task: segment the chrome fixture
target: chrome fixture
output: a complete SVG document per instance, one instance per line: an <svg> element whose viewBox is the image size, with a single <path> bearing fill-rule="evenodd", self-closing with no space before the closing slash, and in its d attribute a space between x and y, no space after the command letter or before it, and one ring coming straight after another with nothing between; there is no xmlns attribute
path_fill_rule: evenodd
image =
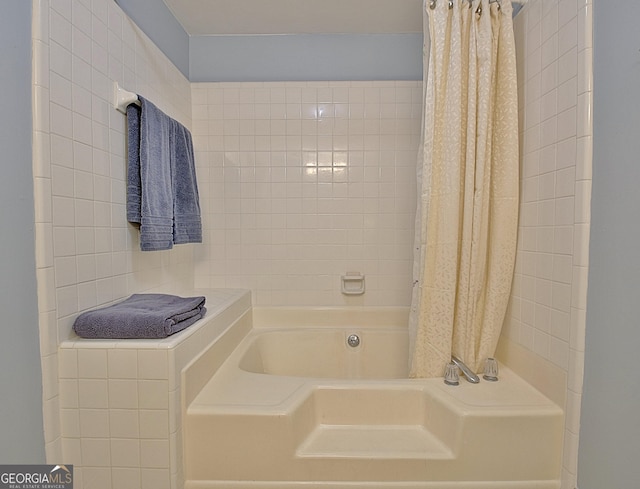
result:
<svg viewBox="0 0 640 489"><path fill-rule="evenodd" d="M444 378L444 383L448 385L455 386L459 385L459 377L458 368L452 361L446 365L445 369Z"/></svg>
<svg viewBox="0 0 640 489"><path fill-rule="evenodd" d="M480 382L479 377L466 366L460 359L453 355L452 354L451 360L462 372L466 379L470 382L476 384Z"/></svg>
<svg viewBox="0 0 640 489"><path fill-rule="evenodd" d="M350 347L354 348L360 345L360 340L359 336L355 334L350 334L347 339L347 343Z"/></svg>
<svg viewBox="0 0 640 489"><path fill-rule="evenodd" d="M485 364L483 378L488 381L492 381L493 382L498 381L498 364L496 359L492 358L487 358Z"/></svg>

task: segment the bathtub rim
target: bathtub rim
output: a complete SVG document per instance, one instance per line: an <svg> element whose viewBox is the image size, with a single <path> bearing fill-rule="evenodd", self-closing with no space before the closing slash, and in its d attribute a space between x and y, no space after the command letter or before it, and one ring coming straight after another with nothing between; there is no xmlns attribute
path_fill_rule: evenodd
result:
<svg viewBox="0 0 640 489"><path fill-rule="evenodd" d="M340 389L354 388L359 389L433 389L453 403L463 412L478 410L485 413L492 412L503 414L515 410L543 409L564 411L564 407L528 381L508 365L501 364L500 382L490 382L481 380L480 384L471 384L463 380L455 387L445 385L442 377L426 378L356 379L343 378L309 377L278 375L248 371L240 367L240 363L254 342L261 336L275 332L320 329L316 327L297 326L292 328L255 326L247 331L246 329L238 336L236 345L216 370L208 384L213 380L213 376L220 376L242 384L246 390L272 385L274 389L283 388L278 399L264 404L258 404L259 409L272 408L276 410L289 403L299 395L306 395L310 390L332 387ZM478 403L476 397L478 390L498 389L514 384L524 386L524 393L528 400L521 402L501 402L485 401ZM253 402L247 403L234 401L230 402L221 399L214 405L223 410L232 406L236 408L244 407L253 410ZM198 393L184 404L185 409L191 409L198 405L203 406L209 402L201 403ZM334 326L328 329L346 330L344 326Z"/></svg>
<svg viewBox="0 0 640 489"><path fill-rule="evenodd" d="M355 327L387 327L408 328L409 313L410 309L408 306L367 306L363 307L343 306L324 306L320 307L314 306L309 307L301 306L292 307L288 306L253 306L253 329L260 329L274 328L287 329L293 327L323 327L336 328L337 324Z"/></svg>
<svg viewBox="0 0 640 489"><path fill-rule="evenodd" d="M257 306L252 307L253 319L253 330L276 329L285 329L289 327L336 327L335 319L354 327L388 327L394 320L397 328L408 328L410 306ZM569 379L567 372L560 367L511 340L503 331L501 335L494 355L502 365L507 367L564 410L567 405L567 391Z"/></svg>

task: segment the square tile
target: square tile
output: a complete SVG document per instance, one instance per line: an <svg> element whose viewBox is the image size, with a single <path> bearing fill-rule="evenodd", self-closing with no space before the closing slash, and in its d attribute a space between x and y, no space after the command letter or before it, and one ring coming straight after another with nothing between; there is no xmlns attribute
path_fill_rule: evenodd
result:
<svg viewBox="0 0 640 489"><path fill-rule="evenodd" d="M78 374L79 378L94 379L107 379L107 351L98 349L79 349L77 353L78 363Z"/></svg>
<svg viewBox="0 0 640 489"><path fill-rule="evenodd" d="M134 409L138 407L138 385L136 380L128 380L108 379L109 393L109 408L116 409Z"/></svg>
<svg viewBox="0 0 640 489"><path fill-rule="evenodd" d="M140 468L140 441L136 439L125 439L113 438L110 440L111 448L111 462L113 467L119 467Z"/></svg>
<svg viewBox="0 0 640 489"><path fill-rule="evenodd" d="M141 467L148 468L159 468L168 469L170 464L169 449L169 440L152 440L142 439L140 442L140 459Z"/></svg>

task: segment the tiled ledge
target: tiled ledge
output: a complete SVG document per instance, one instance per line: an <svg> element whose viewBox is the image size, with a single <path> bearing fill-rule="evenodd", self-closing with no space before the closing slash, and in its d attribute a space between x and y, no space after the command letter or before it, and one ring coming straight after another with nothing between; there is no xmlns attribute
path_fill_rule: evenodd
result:
<svg viewBox="0 0 640 489"><path fill-rule="evenodd" d="M81 471L84 482L100 478L104 487L128 487L132 484L143 489L179 489L183 487L182 462L181 371L227 331L230 326L251 309L251 293L245 290L211 289L189 291L181 295L202 295L206 297L207 314L204 318L183 331L164 339L156 340L102 340L75 338L61 343L59 353L59 366L61 428L64 459Z"/></svg>

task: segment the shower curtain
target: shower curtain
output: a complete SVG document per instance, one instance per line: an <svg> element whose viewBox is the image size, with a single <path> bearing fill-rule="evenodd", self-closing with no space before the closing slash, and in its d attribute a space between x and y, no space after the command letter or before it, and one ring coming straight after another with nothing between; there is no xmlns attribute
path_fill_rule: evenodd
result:
<svg viewBox="0 0 640 489"><path fill-rule="evenodd" d="M410 377L434 377L443 375L444 368L454 353L476 372L487 357L494 356L510 293L515 258L518 214L519 164L516 67L511 1L425 0L424 11L430 37L430 48L425 50L425 79L422 142L418 167L419 196L416 223L416 242L414 264L414 286L410 319L411 350Z"/></svg>

